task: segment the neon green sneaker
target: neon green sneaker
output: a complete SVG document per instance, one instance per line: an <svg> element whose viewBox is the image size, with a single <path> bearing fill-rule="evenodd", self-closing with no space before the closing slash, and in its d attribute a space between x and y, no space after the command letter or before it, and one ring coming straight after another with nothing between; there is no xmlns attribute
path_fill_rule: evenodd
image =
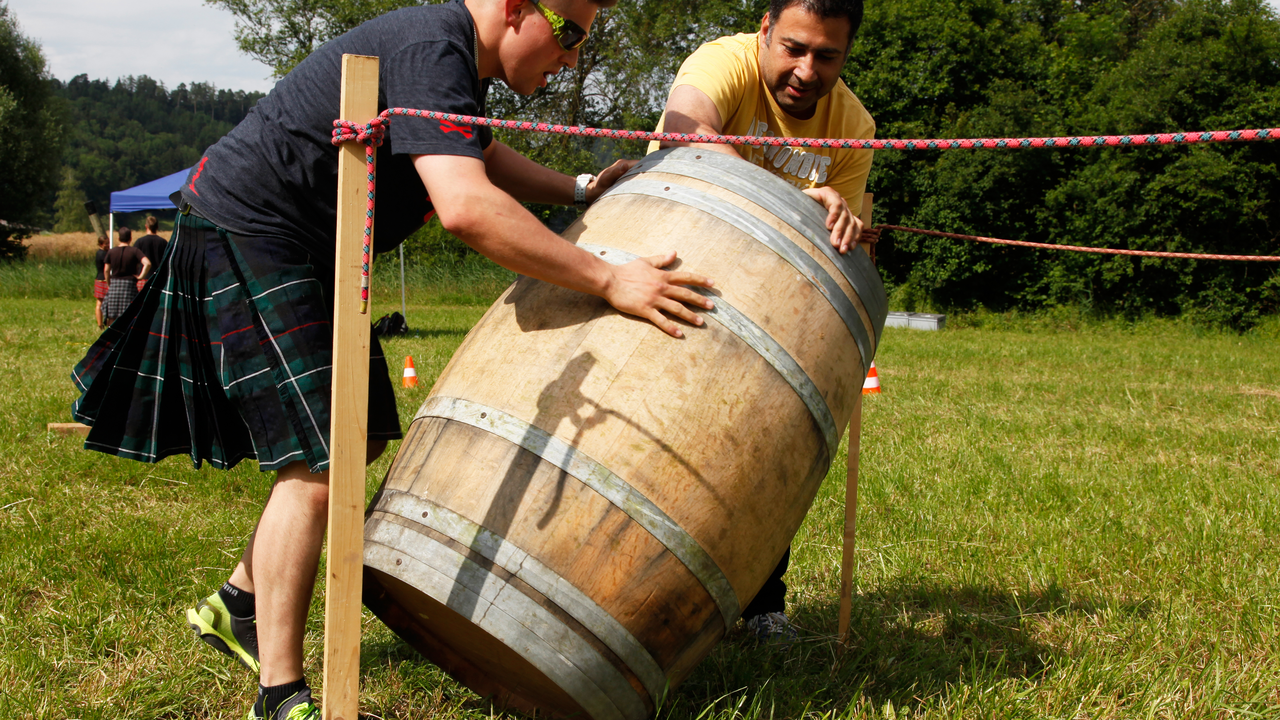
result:
<svg viewBox="0 0 1280 720"><path fill-rule="evenodd" d="M219 595L215 593L198 603L196 607L186 611L187 622L195 631L198 638L224 654L232 657L254 673L259 672L258 647L256 631L256 622L254 618L238 618L231 615Z"/></svg>
<svg viewBox="0 0 1280 720"><path fill-rule="evenodd" d="M314 703L309 689L304 689L284 701L272 712L266 716L258 715L254 707L250 708L245 720L321 720L322 714L320 710Z"/></svg>

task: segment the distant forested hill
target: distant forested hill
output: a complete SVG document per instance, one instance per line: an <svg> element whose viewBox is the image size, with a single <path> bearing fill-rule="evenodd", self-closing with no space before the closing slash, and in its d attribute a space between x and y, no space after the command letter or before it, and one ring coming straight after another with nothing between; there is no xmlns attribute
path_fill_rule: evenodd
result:
<svg viewBox="0 0 1280 720"><path fill-rule="evenodd" d="M54 214L57 230L89 229L82 203L86 197L105 205L111 192L171 174L196 163L205 149L233 128L264 94L220 89L205 83L181 84L171 91L147 76L122 78L113 83L80 75L66 82L51 80L54 95L62 100L65 133L62 184Z"/></svg>

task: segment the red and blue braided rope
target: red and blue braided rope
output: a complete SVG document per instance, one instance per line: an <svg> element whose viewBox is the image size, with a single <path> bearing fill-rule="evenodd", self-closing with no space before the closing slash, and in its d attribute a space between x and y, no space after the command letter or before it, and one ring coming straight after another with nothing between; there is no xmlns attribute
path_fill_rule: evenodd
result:
<svg viewBox="0 0 1280 720"><path fill-rule="evenodd" d="M849 139L689 134L607 129L536 122L506 120L404 108L389 108L378 116L384 120L394 115L443 120L456 123L487 126L505 129L618 139L740 145L875 149L925 150L938 149L996 149L1079 147L1127 147L1155 145L1245 142L1280 139L1280 128L1123 135L1074 136L1027 138L922 139Z"/></svg>
<svg viewBox="0 0 1280 720"><path fill-rule="evenodd" d="M359 142L364 144L367 167L367 203L362 252L361 299L360 314L367 314L369 298L369 278L371 266L371 250L375 203L376 179L376 148L383 143L388 119L380 116L364 125L342 120L335 120L332 143L338 145L344 142Z"/></svg>
<svg viewBox="0 0 1280 720"><path fill-rule="evenodd" d="M340 119L334 121L333 144L351 141L365 143L368 169L368 201L362 258L361 313L367 313L375 189L375 148L380 145L392 115L442 120L465 125L478 125L512 130L629 140L764 146L913 150L1055 148L1086 147L1136 147L1141 146L1249 142L1280 139L1280 128L1274 128L1123 135L1063 136L1057 137L945 139L848 139L692 134L608 129L537 122L515 121L407 108L389 108L365 125ZM1044 246L1056 249L1123 254L1227 260L1275 260L1271 257L1210 255L1098 249L1073 246ZM1041 244L895 227L881 226L890 229L1014 245L1041 247Z"/></svg>

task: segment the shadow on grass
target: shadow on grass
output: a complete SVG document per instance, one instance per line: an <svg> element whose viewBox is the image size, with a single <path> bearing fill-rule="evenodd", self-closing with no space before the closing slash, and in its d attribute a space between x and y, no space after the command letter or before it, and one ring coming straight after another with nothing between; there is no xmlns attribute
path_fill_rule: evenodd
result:
<svg viewBox="0 0 1280 720"><path fill-rule="evenodd" d="M438 329L411 329L406 333L379 340L385 343L389 339L424 339L447 338L458 338L459 340L467 334L468 330L464 330L451 328L442 328Z"/></svg>
<svg viewBox="0 0 1280 720"><path fill-rule="evenodd" d="M1043 623L1075 623L1092 614L1111 613L1140 617L1151 612L1150 604L1117 602L1099 597L1074 596L1058 585L1025 594L983 585L948 586L905 583L854 596L851 615L851 644L842 654L832 632L837 625L838 599L796 603L789 608L800 631L800 640L789 647L759 644L738 625L664 702L657 718L717 718L796 717L814 715L842 716L851 705L911 709L970 684L980 691L1010 679L1038 684L1050 676L1066 652L1034 638ZM419 673L427 661L397 638L364 645L362 665L402 666L402 672ZM468 705L487 712L489 704L478 698Z"/></svg>
<svg viewBox="0 0 1280 720"><path fill-rule="evenodd" d="M939 586L904 584L854 596L850 620L851 643L841 654L832 633L837 624L838 600L796 603L789 609L801 632L801 640L788 649L760 644L739 628L705 660L671 698L661 717L796 717L813 712L840 715L854 703L911 708L968 683L984 689L1009 679L1041 683L1065 653L1034 638L1041 622L1077 622L1080 617L1102 612L1145 615L1149 606L1074 596L1056 585L1026 595L986 586Z"/></svg>

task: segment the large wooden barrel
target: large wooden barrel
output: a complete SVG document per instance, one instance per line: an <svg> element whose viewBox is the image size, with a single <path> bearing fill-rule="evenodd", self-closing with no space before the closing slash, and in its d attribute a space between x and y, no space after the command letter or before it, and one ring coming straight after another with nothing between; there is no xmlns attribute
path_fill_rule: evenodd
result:
<svg viewBox="0 0 1280 720"><path fill-rule="evenodd" d="M430 391L366 516L365 603L395 632L462 682L507 706L599 720L643 720L667 687L674 687L704 658L761 587L800 525L831 462L886 319L887 303L882 283L864 251L833 252L820 206L781 179L738 158L682 147L649 156L565 232L566 238L614 263L677 249L683 266L715 278L715 309L677 341L640 319L621 315L598 299L524 277L513 284L473 329Z"/></svg>

